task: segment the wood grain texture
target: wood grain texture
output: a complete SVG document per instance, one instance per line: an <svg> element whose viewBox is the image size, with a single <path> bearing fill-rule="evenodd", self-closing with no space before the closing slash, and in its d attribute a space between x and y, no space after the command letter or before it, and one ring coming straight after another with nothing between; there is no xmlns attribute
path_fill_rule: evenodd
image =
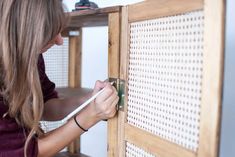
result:
<svg viewBox="0 0 235 157"><path fill-rule="evenodd" d="M82 51L81 53L82 48L81 44L82 40L82 29L79 29L79 36L70 36L69 39L69 87L73 87L73 88L82 86L81 85L81 63Z"/></svg>
<svg viewBox="0 0 235 157"><path fill-rule="evenodd" d="M176 144L172 143L162 139L163 138L157 137L157 136L147 132L135 127L128 124L125 124L125 140L141 148L147 152L156 156L165 157L196 157L196 155L195 153L185 149Z"/></svg>
<svg viewBox="0 0 235 157"><path fill-rule="evenodd" d="M132 5L129 6L129 21L132 22L150 19L167 16L181 14L192 11L198 10L203 8L203 0L148 0L150 1L146 1L142 2Z"/></svg>
<svg viewBox="0 0 235 157"><path fill-rule="evenodd" d="M121 18L122 16L121 25L121 40L120 57L120 79L127 80L128 70L129 52L129 31L128 14L128 7L123 7L122 9Z"/></svg>
<svg viewBox="0 0 235 157"><path fill-rule="evenodd" d="M118 117L117 115L113 118L108 120L107 126L108 128L108 134L107 136L108 140L107 138L108 143L107 150L108 157L117 157L118 155L118 150L117 145L118 147L117 143L118 137L117 132L118 134Z"/></svg>
<svg viewBox="0 0 235 157"><path fill-rule="evenodd" d="M108 24L108 15L111 13L119 12L121 7L122 6L113 6L115 7L110 7L94 9L81 11L76 11L69 13L70 19L70 20L67 27L69 28L78 27L85 27L102 26L107 26Z"/></svg>
<svg viewBox="0 0 235 157"><path fill-rule="evenodd" d="M205 0L205 9L204 7L205 16L204 44L203 72L202 93L201 115L200 128L200 133L199 144L198 157L217 157L219 153L220 120L221 119L222 89L223 76L224 58L224 34L225 12L225 1L221 0Z"/></svg>
<svg viewBox="0 0 235 157"><path fill-rule="evenodd" d="M118 13L110 13L109 15L109 19L108 24L109 22L108 41L108 73L109 77L114 78L119 78L119 73L120 57L119 53L120 49L120 14Z"/></svg>
<svg viewBox="0 0 235 157"><path fill-rule="evenodd" d="M128 18L128 7L123 7L121 13L121 35L121 39L120 58L120 79L125 80L125 92L126 94L124 102L124 109L123 111L119 111L118 116L118 156L121 157L125 156L125 146L126 148L124 137L125 134L124 125L126 121L127 105L127 96L128 88L127 90L128 77L127 70L128 72L129 50L129 45L128 47L129 42L128 38L129 36L129 32L128 34L129 29Z"/></svg>
<svg viewBox="0 0 235 157"><path fill-rule="evenodd" d="M108 74L109 78L119 78L119 70L120 58L119 54L120 46L120 17L119 12L117 13L110 13L109 16L108 20L109 38L108 59ZM116 115L115 117L109 120L108 121L108 157L117 157L118 155L117 142L118 144L118 119Z"/></svg>
<svg viewBox="0 0 235 157"><path fill-rule="evenodd" d="M69 82L68 83L70 88L76 88L81 87L81 51L82 33L82 29L78 29L77 31L79 31L79 36L69 36L69 74L68 78ZM68 147L68 151L71 153L80 153L80 138L78 138L72 142Z"/></svg>
<svg viewBox="0 0 235 157"><path fill-rule="evenodd" d="M69 13L71 17L84 16L91 15L91 16L99 14L104 14L108 15L109 13L120 12L121 6L113 6L111 7L99 8L87 10L79 11L74 11Z"/></svg>

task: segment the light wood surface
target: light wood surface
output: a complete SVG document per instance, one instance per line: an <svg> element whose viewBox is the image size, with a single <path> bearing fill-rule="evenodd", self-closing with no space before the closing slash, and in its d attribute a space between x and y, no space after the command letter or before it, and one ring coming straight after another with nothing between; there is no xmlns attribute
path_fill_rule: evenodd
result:
<svg viewBox="0 0 235 157"><path fill-rule="evenodd" d="M120 43L120 14L118 13L110 13L109 16L109 23L108 28L109 26L108 37L108 71L109 77L114 78L119 78L119 69L120 61L119 57Z"/></svg>
<svg viewBox="0 0 235 157"><path fill-rule="evenodd" d="M128 124L125 124L125 140L143 149L147 152L156 156L165 157L196 157L196 155L195 153L185 149L176 144L174 144L161 138L157 137L157 136L142 130L142 129L137 128L132 126Z"/></svg>
<svg viewBox="0 0 235 157"><path fill-rule="evenodd" d="M81 68L82 64L81 61L82 55L81 57L82 51L81 53L82 48L81 44L82 40L82 30L81 28L76 30L80 34L73 36L69 36L69 75L68 77L69 81L68 83L70 88L80 88L81 86ZM68 147L68 151L71 153L80 153L80 138L78 138L72 142Z"/></svg>
<svg viewBox="0 0 235 157"><path fill-rule="evenodd" d="M128 81L127 77L127 73L128 69L127 67L129 59L128 50L129 41L128 39L129 35L128 30L129 30L128 23L128 7L123 7L121 13L122 18L121 21L121 46L120 53L120 79L125 80L125 93L127 93L127 81ZM125 143L124 136L125 134L124 125L126 121L127 99L127 94L125 97L124 105L124 109L119 111L118 116L118 139L118 156L120 157L124 157L125 155Z"/></svg>
<svg viewBox="0 0 235 157"><path fill-rule="evenodd" d="M71 18L70 22L69 22L68 26L69 30L71 28L78 27L76 28L85 27L103 26L107 26L108 24L108 15L111 13L119 12L121 7L122 6L113 6L115 7L110 7L94 9L81 11L74 11L68 14Z"/></svg>
<svg viewBox="0 0 235 157"><path fill-rule="evenodd" d="M108 59L108 74L109 78L119 78L119 64L120 58L119 54L120 44L120 17L119 13L110 13L109 16L109 40ZM108 157L117 157L118 152L117 149L117 138L118 127L117 116L115 116L115 117L109 120L108 121Z"/></svg>
<svg viewBox="0 0 235 157"><path fill-rule="evenodd" d="M77 32L79 32L79 35L75 36L70 36L69 39L69 87L73 87L73 88L77 87L81 87L81 70L82 62L81 64L82 52L82 29L78 29Z"/></svg>
<svg viewBox="0 0 235 157"><path fill-rule="evenodd" d="M203 0L149 0L151 1L146 1L142 2L132 5L129 6L129 21L132 22L150 19L167 16L185 13L191 11L193 11L198 10L203 8Z"/></svg>
<svg viewBox="0 0 235 157"><path fill-rule="evenodd" d="M205 0L205 9L204 7L205 15L205 19L204 42L204 60L203 64L202 102L201 109L200 132L198 157L217 157L219 153L220 126L222 96L222 91L224 56L224 34L225 12L225 1L221 0Z"/></svg>

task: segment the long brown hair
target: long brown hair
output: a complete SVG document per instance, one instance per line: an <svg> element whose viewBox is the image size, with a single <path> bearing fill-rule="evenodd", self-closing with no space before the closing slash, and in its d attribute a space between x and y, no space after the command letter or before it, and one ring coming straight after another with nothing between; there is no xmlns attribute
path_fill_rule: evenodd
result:
<svg viewBox="0 0 235 157"><path fill-rule="evenodd" d="M65 25L67 20L66 16L64 12L61 0L0 0L0 81L1 93L9 108L8 114L12 117L15 118L18 124L30 130L30 132L27 138L25 146L25 156L27 146L30 140L35 133L40 134L39 122L42 116L43 108L43 99L37 66L38 59L41 49L61 31Z"/></svg>

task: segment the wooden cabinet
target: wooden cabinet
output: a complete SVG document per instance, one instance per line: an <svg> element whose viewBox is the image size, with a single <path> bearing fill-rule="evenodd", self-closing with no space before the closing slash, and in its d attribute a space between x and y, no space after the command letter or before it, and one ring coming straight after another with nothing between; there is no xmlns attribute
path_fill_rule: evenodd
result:
<svg viewBox="0 0 235 157"><path fill-rule="evenodd" d="M156 156L165 157L214 157L218 156L218 150L220 126L223 72L224 42L224 1L220 0L150 0L123 7L115 7L92 10L81 12L71 12L71 21L63 33L64 36L68 36L70 41L69 52L69 86L73 88L80 87L81 65L81 44L82 36L81 27L86 26L102 26L107 25L109 28L109 46L108 50L109 66L109 78L116 81L123 106L119 108L117 116L112 119L108 120L108 157ZM78 152L79 144L79 140L70 146L70 152L74 153Z"/></svg>
<svg viewBox="0 0 235 157"><path fill-rule="evenodd" d="M108 127L109 132L108 157L134 157L139 157L143 156L150 157L154 156L167 157L214 157L218 156L222 92L224 45L224 1L220 0L151 0L121 8L121 42L119 66L119 72L114 75L125 82L124 105L115 118L109 121ZM110 68L116 68L118 64L110 64ZM114 74L109 74L113 77Z"/></svg>

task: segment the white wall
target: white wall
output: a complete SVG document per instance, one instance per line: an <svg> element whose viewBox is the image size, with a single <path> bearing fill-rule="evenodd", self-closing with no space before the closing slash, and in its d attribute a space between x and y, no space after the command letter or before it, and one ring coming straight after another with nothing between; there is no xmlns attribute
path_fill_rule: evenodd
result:
<svg viewBox="0 0 235 157"><path fill-rule="evenodd" d="M96 27L94 28L83 28L83 32L82 55L82 87L86 87L91 88L93 87L96 80L103 80L107 79L108 75L108 60L107 56L108 52L108 31L107 27ZM107 157L107 122L100 122L89 130L88 132L82 135L81 140L81 152L92 157ZM143 0L90 0L96 3L100 7L106 7L116 5L123 5L138 2ZM69 11L73 10L76 0L64 0L64 2L68 8Z"/></svg>
<svg viewBox="0 0 235 157"><path fill-rule="evenodd" d="M223 97L222 116L222 121L221 140L220 153L220 157L235 157L235 15L235 1L233 0L227 0L226 23L226 27L225 58L225 62L224 93Z"/></svg>

